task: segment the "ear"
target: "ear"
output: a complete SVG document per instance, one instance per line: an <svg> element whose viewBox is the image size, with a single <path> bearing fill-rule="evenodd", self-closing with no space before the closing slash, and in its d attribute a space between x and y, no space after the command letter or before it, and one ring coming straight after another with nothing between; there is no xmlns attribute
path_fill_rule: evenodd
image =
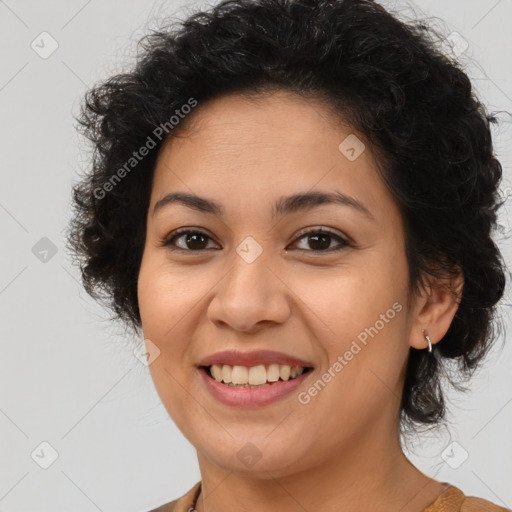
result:
<svg viewBox="0 0 512 512"><path fill-rule="evenodd" d="M454 277L444 278L440 278L429 276L427 285L423 287L420 295L416 300L412 322L412 329L410 333L410 346L417 349L424 349L428 347L428 342L424 335L428 335L433 345L441 340L448 330L451 324L459 305L461 299L464 282L462 270L458 267L458 274Z"/></svg>

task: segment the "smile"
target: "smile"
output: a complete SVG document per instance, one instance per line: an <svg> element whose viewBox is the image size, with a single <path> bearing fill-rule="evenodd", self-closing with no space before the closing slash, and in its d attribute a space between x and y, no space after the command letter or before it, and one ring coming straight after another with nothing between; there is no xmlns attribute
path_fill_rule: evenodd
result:
<svg viewBox="0 0 512 512"><path fill-rule="evenodd" d="M301 375L306 368L295 366L274 364L266 365L260 365L249 367L238 365L225 365L214 364L209 367L210 375L218 381L235 386L241 385L258 386L272 383L280 380L287 381Z"/></svg>
<svg viewBox="0 0 512 512"><path fill-rule="evenodd" d="M217 364L199 367L199 372L209 391L215 398L226 405L248 407L257 407L267 405L288 396L304 382L314 368L275 364L261 365L249 367L237 365Z"/></svg>

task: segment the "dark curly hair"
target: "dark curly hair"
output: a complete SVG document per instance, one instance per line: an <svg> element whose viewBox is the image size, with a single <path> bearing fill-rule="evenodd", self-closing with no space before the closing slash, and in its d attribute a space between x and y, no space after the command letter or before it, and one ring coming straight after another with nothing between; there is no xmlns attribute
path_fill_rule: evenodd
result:
<svg viewBox="0 0 512 512"><path fill-rule="evenodd" d="M176 136L193 114L173 128L168 121L194 100L201 107L207 100L227 93L262 94L285 90L322 101L326 107L362 133L376 156L383 181L399 203L405 227L410 297L424 285L424 276L447 277L462 272L464 284L457 312L444 338L434 345L433 354L411 348L406 370L400 427L437 426L446 416L440 377L446 377L458 390L463 377L469 378L496 338L495 328L496 306L504 294L506 265L492 235L496 228L502 167L494 155L489 123L498 122L475 97L469 78L458 63L436 47L435 32L419 21L407 23L398 19L372 0L226 0L179 23L167 24L141 39L137 61L130 72L111 77L87 92L78 120L81 131L93 144L92 168L73 189L74 215L69 227L68 244L79 261L84 287L91 296L105 303L119 320L136 330L141 327L136 284L145 240L146 218L157 153L166 137ZM154 146L145 157L133 161L134 151L146 146L151 138ZM457 363L458 382L446 372L448 360ZM112 180L123 169L122 179ZM131 160L133 171L125 166Z"/></svg>

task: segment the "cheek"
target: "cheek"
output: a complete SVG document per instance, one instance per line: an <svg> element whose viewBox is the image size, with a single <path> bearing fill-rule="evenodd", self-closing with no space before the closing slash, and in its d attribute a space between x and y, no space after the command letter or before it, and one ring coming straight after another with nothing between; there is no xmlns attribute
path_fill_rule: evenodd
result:
<svg viewBox="0 0 512 512"><path fill-rule="evenodd" d="M174 377L178 378L184 386L191 377L190 369L194 365L191 342L204 314L201 310L204 306L201 301L213 284L209 282L197 267L188 269L173 267L159 254L145 254L141 265L138 282L138 299L144 338L151 340L158 348L160 352L158 357L149 367L157 388L178 390ZM166 394L165 404L179 399L179 392L172 396L163 390Z"/></svg>
<svg viewBox="0 0 512 512"><path fill-rule="evenodd" d="M342 415L350 410L355 414L360 414L361 407L379 408L379 403L388 402L393 393L399 393L399 382L409 347L404 341L407 323L406 312L406 268L399 255L374 254L363 262L359 260L357 267L346 268L336 276L331 275L320 281L317 276L309 280L297 279L293 287L299 296L308 298L306 302L317 327L314 335L324 350L328 361L326 368L322 368L324 380L330 382L326 385L325 400L334 403L341 401L346 405L338 412Z"/></svg>
<svg viewBox="0 0 512 512"><path fill-rule="evenodd" d="M196 269L185 270L171 267L159 254L145 256L142 261L138 281L138 300L142 323L145 334L152 333L155 337L162 339L166 333L172 334L181 318L189 312L193 315L198 306L200 299L208 289L208 284L200 275Z"/></svg>
<svg viewBox="0 0 512 512"><path fill-rule="evenodd" d="M288 282L295 295L300 299L297 303L298 308L315 319L315 323L324 334L323 339L330 339L335 349L340 342L345 343L348 337L355 336L366 328L371 326L397 302L401 302L403 298L401 283L402 278L393 265L386 265L382 258L376 254L371 258L365 258L352 265L348 265L335 271L326 272L323 276L318 272L314 274L298 273L289 276ZM389 314L394 315L393 309Z"/></svg>
<svg viewBox="0 0 512 512"><path fill-rule="evenodd" d="M157 392L163 405L179 427L184 428L187 397L183 390L183 386L187 387L186 380L188 376L185 363L186 359L187 337L183 329L187 322L180 322L193 303L193 297L189 297L181 288L185 285L180 278L168 270L155 255L151 255L146 253L142 260L138 280L138 300L144 338L149 340L158 347L158 355L148 367ZM150 351L153 346L146 343L146 348Z"/></svg>

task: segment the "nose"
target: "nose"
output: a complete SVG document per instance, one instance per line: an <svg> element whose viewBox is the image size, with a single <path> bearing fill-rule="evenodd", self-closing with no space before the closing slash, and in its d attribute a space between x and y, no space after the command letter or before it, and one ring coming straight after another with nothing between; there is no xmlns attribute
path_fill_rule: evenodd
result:
<svg viewBox="0 0 512 512"><path fill-rule="evenodd" d="M290 315L291 310L287 288L272 269L267 264L266 260L260 256L250 264L236 254L232 267L218 285L216 292L208 307L208 319L219 327L228 326L234 330L246 333L253 333L272 324L283 324Z"/></svg>

